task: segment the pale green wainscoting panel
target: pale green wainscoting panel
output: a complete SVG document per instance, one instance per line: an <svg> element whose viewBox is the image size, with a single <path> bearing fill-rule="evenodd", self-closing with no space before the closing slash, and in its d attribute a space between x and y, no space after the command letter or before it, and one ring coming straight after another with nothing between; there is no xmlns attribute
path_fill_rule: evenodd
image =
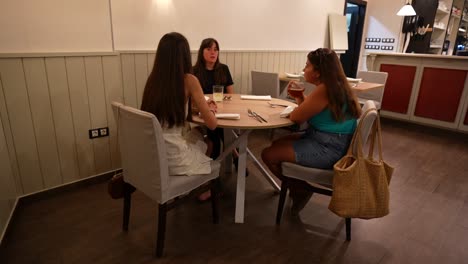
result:
<svg viewBox="0 0 468 264"><path fill-rule="evenodd" d="M16 199L16 191L15 184L13 176L13 170L12 170L5 136L4 132L4 128L1 117L0 120L0 183L0 241L1 241L6 225L13 209L14 203Z"/></svg>
<svg viewBox="0 0 468 264"><path fill-rule="evenodd" d="M55 132L55 128L51 105L46 69L44 58L23 58L23 65L28 97L32 118L38 155L42 174L42 180L45 188L56 186L63 182L61 172Z"/></svg>
<svg viewBox="0 0 468 264"><path fill-rule="evenodd" d="M8 112L4 95L3 82L1 76L1 71L0 74L0 121L2 121L2 129L0 132L4 134L4 139L6 142L4 146L2 146L2 151L5 146L8 153L9 159L2 159L0 162L5 162L9 161L12 175L15 183L16 193L20 194L24 193L23 188L19 174L19 170L18 163L16 157L16 151L14 145L13 135L11 131L11 127L9 119ZM0 171L1 175L4 171Z"/></svg>
<svg viewBox="0 0 468 264"><path fill-rule="evenodd" d="M22 188L25 193L31 193L46 188L43 177L39 157L39 153L36 140L36 136L31 111L32 111L27 88L24 67L22 58L7 58L0 61L0 73L8 116L8 118L13 140L14 147L19 170L19 174L21 178Z"/></svg>
<svg viewBox="0 0 468 264"><path fill-rule="evenodd" d="M55 134L60 163L60 167L63 181L62 183L70 182L80 179L80 172L78 162L77 150L75 136L74 122L72 112L66 65L64 57L51 57L45 59L49 92L52 110L53 121L55 126Z"/></svg>
<svg viewBox="0 0 468 264"><path fill-rule="evenodd" d="M17 195L27 194L102 173L120 167L115 121L110 103L115 100L136 108L140 106L146 80L153 67L155 55L154 51L124 51L113 53L27 54L0 54L0 116L3 123L2 131L5 143L5 150L9 157L8 161L1 161L10 167L14 190ZM307 51L221 51L219 60L229 66L234 82L235 93L249 94L251 90L250 71L254 70L270 72L298 72L302 70L306 60ZM109 136L91 140L88 136L88 129L109 127ZM194 50L191 55L194 64L198 53Z"/></svg>
<svg viewBox="0 0 468 264"><path fill-rule="evenodd" d="M120 156L118 147L117 136L117 128L112 109L111 105L112 101L123 102L122 73L120 59L118 56L102 56L103 67L104 83L106 102L106 108L109 131L109 143L110 151L111 167L112 169L120 167Z"/></svg>
<svg viewBox="0 0 468 264"><path fill-rule="evenodd" d="M77 158L80 174L80 179L91 175L97 174L95 162L95 156L93 144L93 141L89 139L88 132L89 129L93 128L91 122L91 112L89 100L88 87L85 65L85 57L75 57L66 57L66 67L68 79L68 86L70 93L70 100L75 132L75 141L77 152Z"/></svg>

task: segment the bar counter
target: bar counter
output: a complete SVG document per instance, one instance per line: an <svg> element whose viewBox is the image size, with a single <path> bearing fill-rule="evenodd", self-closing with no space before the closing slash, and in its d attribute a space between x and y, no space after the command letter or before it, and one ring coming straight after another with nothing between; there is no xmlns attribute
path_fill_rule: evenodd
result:
<svg viewBox="0 0 468 264"><path fill-rule="evenodd" d="M369 53L367 57L367 70L388 72L389 76L386 83L381 109L382 116L464 132L468 132L468 57L427 54L381 53Z"/></svg>

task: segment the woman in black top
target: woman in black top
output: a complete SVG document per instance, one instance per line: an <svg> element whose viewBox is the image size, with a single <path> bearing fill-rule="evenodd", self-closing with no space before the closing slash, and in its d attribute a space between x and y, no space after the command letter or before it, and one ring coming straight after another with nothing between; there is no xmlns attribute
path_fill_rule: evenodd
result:
<svg viewBox="0 0 468 264"><path fill-rule="evenodd" d="M233 86L233 82L228 66L219 62L219 44L214 38L208 38L203 40L200 46L198 53L197 61L193 69L194 74L199 80L205 94L212 94L213 85L220 85L224 86L224 93L233 93L234 89Z"/></svg>
<svg viewBox="0 0 468 264"><path fill-rule="evenodd" d="M219 62L219 43L214 38L208 38L203 40L200 46L196 63L193 69L193 73L198 79L205 94L213 94L213 85L220 85L224 86L224 93L230 94L234 92L232 76L231 75L228 66ZM212 152L210 158L215 159L220 155L221 149L221 144L224 139L224 134L223 129L217 128L214 130L207 129L206 133L209 140L208 142L207 140L208 150ZM199 200L204 201L210 198L211 193L208 191L199 196ZM237 152L234 151L234 162L237 167Z"/></svg>
<svg viewBox="0 0 468 264"><path fill-rule="evenodd" d="M214 38L207 38L202 41L198 53L197 61L192 71L199 81L205 94L213 94L213 85L220 85L224 86L224 93L233 93L234 90L233 85L233 81L228 66L219 62L219 44ZM209 140L208 148L212 147L211 158L216 159L220 154L221 146L221 142L224 138L222 129L219 128L214 130L207 130L207 136ZM211 142L212 146L209 146Z"/></svg>

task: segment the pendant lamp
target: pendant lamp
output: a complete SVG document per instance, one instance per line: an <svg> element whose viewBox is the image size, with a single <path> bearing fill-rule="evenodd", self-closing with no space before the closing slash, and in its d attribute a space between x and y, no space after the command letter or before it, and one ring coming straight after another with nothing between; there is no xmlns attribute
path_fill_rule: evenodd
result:
<svg viewBox="0 0 468 264"><path fill-rule="evenodd" d="M415 10L409 2L406 3L408 4L406 4L398 11L397 15L400 16L415 16L416 14Z"/></svg>

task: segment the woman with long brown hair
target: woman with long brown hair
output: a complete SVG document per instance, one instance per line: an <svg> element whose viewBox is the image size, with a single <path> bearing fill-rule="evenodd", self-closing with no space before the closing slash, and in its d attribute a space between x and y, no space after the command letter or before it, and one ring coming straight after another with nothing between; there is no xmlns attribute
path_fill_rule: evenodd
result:
<svg viewBox="0 0 468 264"><path fill-rule="evenodd" d="M177 175L207 174L211 172L210 162L209 153L205 153L207 149L206 144L201 140L195 140L186 120L188 113L188 102L189 98L197 105L202 118L209 129L215 129L217 125L215 114L217 105L211 101L206 101L201 87L197 78L191 74L192 68L190 50L187 39L179 33L173 32L164 35L159 42L152 71L148 78L143 95L141 110L153 113L159 121L163 130L163 136L166 144L167 158L169 165L169 174Z"/></svg>
<svg viewBox="0 0 468 264"><path fill-rule="evenodd" d="M311 52L307 56L307 60L304 70L304 77L306 81L315 85L316 89L306 96L301 92L291 90L297 85L294 81L288 84L288 94L295 98L298 106L290 115L290 120L298 124L308 122L309 126L305 133L298 133L289 135L274 141L270 147L264 149L262 153L262 159L272 172L281 179L281 162L288 162L297 163L303 166L324 169L331 169L336 162L346 153L356 127L357 119L360 115L361 111L360 105L347 80L338 57L335 52L325 48L321 48ZM306 187L306 182L295 180L290 189L293 202L292 213L297 214L306 204L312 194Z"/></svg>

